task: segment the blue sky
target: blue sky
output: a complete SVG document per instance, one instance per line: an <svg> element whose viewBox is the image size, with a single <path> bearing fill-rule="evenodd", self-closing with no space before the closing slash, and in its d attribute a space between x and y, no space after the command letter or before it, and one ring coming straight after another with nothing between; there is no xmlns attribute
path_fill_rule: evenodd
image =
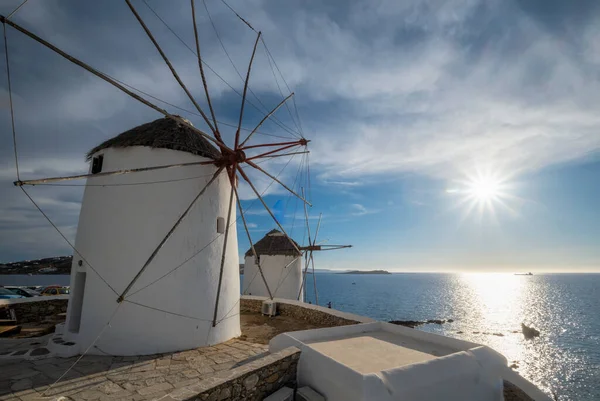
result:
<svg viewBox="0 0 600 401"><path fill-rule="evenodd" d="M381 268L406 271L600 271L600 87L600 3L593 1L402 1L303 2L285 3L254 0L230 4L264 35L265 40L295 96L304 134L310 139L311 195L314 205L310 212L313 230L320 212L323 216L320 238L330 243L353 244L353 249L317 254L317 268ZM9 28L8 33L20 166L25 179L85 172L84 154L93 146L129 128L160 116ZM187 110L193 108L123 2L93 3L30 0L15 16L13 20L116 78ZM15 176L6 85L6 70L0 65L0 189L0 262L69 253L69 249L12 182ZM244 73L255 36L218 0L205 1L225 47L237 68ZM141 1L133 1L193 93L204 102L195 58ZM83 187L35 187L30 192L70 239L74 238ZM205 60L231 85L241 91L242 82L222 49L201 1L196 2ZM253 69L251 87L263 104L273 107L282 97L261 44ZM147 2L188 45L193 46L189 3L167 6L161 1ZM235 124L241 99L210 71L207 76L219 118ZM281 213L285 226L300 243L303 235L300 205L294 220L295 202L275 185L266 190L268 204L288 205ZM467 198L478 173L503 183L486 206L480 197L469 214ZM255 241L274 226L255 203L249 218ZM280 178L292 186L301 159L298 155L284 170ZM244 125L251 128L262 116L248 107ZM296 127L293 118L282 108L276 116L289 127ZM269 121L263 132L288 136L279 126ZM1 14L9 14L21 1L7 1L0 5ZM278 172L288 160L274 160L264 165L272 172ZM240 188L245 207L253 201L249 188ZM239 226L240 254L249 246ZM270 183L255 176L261 192ZM198 116L182 114L204 129Z"/></svg>

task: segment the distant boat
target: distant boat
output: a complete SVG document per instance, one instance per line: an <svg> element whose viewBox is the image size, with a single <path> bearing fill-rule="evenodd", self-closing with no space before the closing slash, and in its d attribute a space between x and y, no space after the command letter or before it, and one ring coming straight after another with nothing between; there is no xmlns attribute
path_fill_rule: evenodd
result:
<svg viewBox="0 0 600 401"><path fill-rule="evenodd" d="M43 274L48 273L56 272L58 269L54 267L48 267L40 269L39 268L38 272Z"/></svg>
<svg viewBox="0 0 600 401"><path fill-rule="evenodd" d="M530 272L526 273L515 273L515 275L530 276L531 276L534 274Z"/></svg>

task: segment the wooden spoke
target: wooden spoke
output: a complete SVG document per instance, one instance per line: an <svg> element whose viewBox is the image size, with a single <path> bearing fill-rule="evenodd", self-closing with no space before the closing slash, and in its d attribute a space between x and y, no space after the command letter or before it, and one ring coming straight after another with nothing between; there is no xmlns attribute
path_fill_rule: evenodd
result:
<svg viewBox="0 0 600 401"><path fill-rule="evenodd" d="M126 295L145 270L154 259L160 250L172 235L180 224L188 214L191 209L199 198L203 195L208 188L218 177L224 168L220 167L215 173L211 179L202 189L185 210L162 240L156 247L141 269L140 270L126 287L117 300L117 302L121 303Z"/></svg>
<svg viewBox="0 0 600 401"><path fill-rule="evenodd" d="M308 236L308 242L311 247L313 243L311 238L311 234L309 222L308 213L306 203L304 203L304 209L305 219ZM303 278L298 296L298 300L301 300L300 299L305 282L308 269L308 261L307 256L309 251L307 250L305 254L305 264L306 264ZM302 192L303 196L305 196L305 192L304 188L302 188Z"/></svg>
<svg viewBox="0 0 600 401"><path fill-rule="evenodd" d="M261 266L259 257L256 251L253 243L251 237L243 211L241 203L237 190L234 185L235 196L236 196L237 203L243 223L251 248L253 254L261 276L269 294L270 299L273 299L273 295L270 289L265 277Z"/></svg>
<svg viewBox="0 0 600 401"><path fill-rule="evenodd" d="M262 197L256 189L254 185L240 166L238 166L238 170L244 179L250 186L266 210L275 222L285 236L290 242L293 246L296 251L300 254L302 253L296 245L276 218L270 209L266 204Z"/></svg>
<svg viewBox="0 0 600 401"><path fill-rule="evenodd" d="M125 0L130 9L150 39L168 67L171 71L172 74L184 91L190 100L194 105L205 121L215 136L216 129L211 123L206 115L187 88L172 65L168 58L146 25L129 0Z"/></svg>
<svg viewBox="0 0 600 401"><path fill-rule="evenodd" d="M264 147L271 147L288 145L305 146L311 141L308 140L299 140L295 141L286 142L274 143L270 143L262 144L247 146L242 148L240 144L241 149L245 151L249 149L259 148Z"/></svg>
<svg viewBox="0 0 600 401"><path fill-rule="evenodd" d="M314 285L315 301L316 305L319 305L318 295L316 279L315 273L314 260L313 255L313 251L310 252L310 257L312 268L313 281Z"/></svg>
<svg viewBox="0 0 600 401"><path fill-rule="evenodd" d="M284 146L284 147L260 154L246 159L245 161L252 160L264 157L281 151L299 146L298 144L294 144L292 145Z"/></svg>
<svg viewBox="0 0 600 401"><path fill-rule="evenodd" d="M228 210L228 214L225 229L222 253L221 258L220 270L216 296L214 312L213 316L212 327L216 327L217 321L218 307L220 298L220 294L224 269L228 239L229 230L231 222L231 217L233 202L233 198L235 194L235 172L236 166L234 165L231 172L230 177L230 181L231 187Z"/></svg>
<svg viewBox="0 0 600 401"><path fill-rule="evenodd" d="M207 82L206 80L201 56L199 38L197 28L194 0L190 0L191 4L192 17L195 39L196 47L196 51L200 73L206 97L214 124L214 135L219 141L223 142L218 126L217 121L209 94Z"/></svg>
<svg viewBox="0 0 600 401"><path fill-rule="evenodd" d="M302 292L302 291L304 287L304 283L305 283L309 265L308 258L309 252L305 252L304 256L305 258L305 267L302 280L301 285L297 299L299 301L301 300Z"/></svg>
<svg viewBox="0 0 600 401"><path fill-rule="evenodd" d="M253 50L251 58L249 64L245 81L240 112L238 125L235 137L235 142L234 149L238 149L240 132L242 123L245 102L250 74L257 47L259 41L261 36L261 32L259 32L256 39Z"/></svg>
<svg viewBox="0 0 600 401"><path fill-rule="evenodd" d="M307 151L302 151L300 152L295 152L282 154L272 155L263 156L263 158L273 158L280 157L291 156L301 154L307 154L311 152Z"/></svg>
<svg viewBox="0 0 600 401"><path fill-rule="evenodd" d="M304 203L304 208L305 218L308 236L308 241L310 245L313 245L311 238L311 233L310 229L308 213L306 203ZM304 188L302 188L302 192L303 196L305 196L305 192Z"/></svg>
<svg viewBox="0 0 600 401"><path fill-rule="evenodd" d="M316 244L317 238L319 231L321 223L322 215L322 213L319 214L319 219L318 221L316 230L312 245L314 246Z"/></svg>
<svg viewBox="0 0 600 401"><path fill-rule="evenodd" d="M219 141L203 132L186 121L182 118L171 114L165 110L157 106L133 92L129 90L113 79L80 60L59 49L55 46L24 28L0 15L0 23L5 23L39 43L58 54L69 61L83 68L94 75L117 88L131 97L160 113L169 118L192 129L193 131L219 146L223 146ZM226 146L225 150L231 152Z"/></svg>
<svg viewBox="0 0 600 401"><path fill-rule="evenodd" d="M199 165L209 165L215 163L212 161L204 161L200 162L194 162L157 166L141 168L123 170L103 172L92 174L87 174L68 176L55 177L32 180L26 180L13 182L14 186L35 185L56 182L74 180L88 178L127 174L148 171L180 167L183 167Z"/></svg>
<svg viewBox="0 0 600 401"><path fill-rule="evenodd" d="M252 167L262 172L285 188L287 190L292 194L305 203L311 206L313 205L309 202L303 197L297 194L291 189L286 185L274 176L269 173L265 170L253 162L249 160L246 160L247 164L248 164Z"/></svg>
<svg viewBox="0 0 600 401"><path fill-rule="evenodd" d="M316 246L320 248L318 249L313 249L315 250L322 251L335 250L339 249L352 248L352 245L347 245L331 246L331 248L323 248L323 246L322 245L318 245Z"/></svg>
<svg viewBox="0 0 600 401"><path fill-rule="evenodd" d="M295 94L293 93L292 92L289 96L284 99L270 112L266 115L264 117L259 123L250 133L247 137L240 145L240 147L243 147L244 145L252 136L262 125L268 118L272 115L289 99Z"/></svg>

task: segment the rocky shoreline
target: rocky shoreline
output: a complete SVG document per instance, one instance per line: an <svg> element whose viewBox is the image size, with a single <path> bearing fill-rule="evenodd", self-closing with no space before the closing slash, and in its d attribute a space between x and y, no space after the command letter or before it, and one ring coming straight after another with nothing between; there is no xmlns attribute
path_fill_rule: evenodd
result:
<svg viewBox="0 0 600 401"><path fill-rule="evenodd" d="M411 320L393 320L389 321L389 323L403 326L411 328L415 328L422 325L429 324L434 324L441 325L446 323L450 323L454 322L454 319L430 319L428 320L419 321ZM531 339L540 335L540 333L537 329L533 328L521 323L521 330L514 330L510 331L511 334L522 333L526 339ZM493 336L504 337L505 334L497 332L493 333L491 332L487 332L473 331L472 334L493 335ZM464 331L457 331L456 334L464 334Z"/></svg>

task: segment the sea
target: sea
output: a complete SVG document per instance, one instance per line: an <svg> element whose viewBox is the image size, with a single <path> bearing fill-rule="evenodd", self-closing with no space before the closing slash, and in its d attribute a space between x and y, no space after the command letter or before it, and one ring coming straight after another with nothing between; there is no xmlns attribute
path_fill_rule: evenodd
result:
<svg viewBox="0 0 600 401"><path fill-rule="evenodd" d="M425 273L380 275L357 275L333 273L316 273L318 304L325 305L330 301L333 308L385 321L396 320L454 320L450 323L421 325L416 329L488 345L506 356L509 365L514 365L517 372L550 394L554 393L559 401L583 401L600 400L600 274L536 274L532 276L486 273L454 274ZM0 285L47 285L52 284L69 285L69 276L51 275L37 276L2 275ZM525 339L521 331L521 322L540 330L540 336L530 340ZM316 303L313 281L309 275L307 282L307 301Z"/></svg>

